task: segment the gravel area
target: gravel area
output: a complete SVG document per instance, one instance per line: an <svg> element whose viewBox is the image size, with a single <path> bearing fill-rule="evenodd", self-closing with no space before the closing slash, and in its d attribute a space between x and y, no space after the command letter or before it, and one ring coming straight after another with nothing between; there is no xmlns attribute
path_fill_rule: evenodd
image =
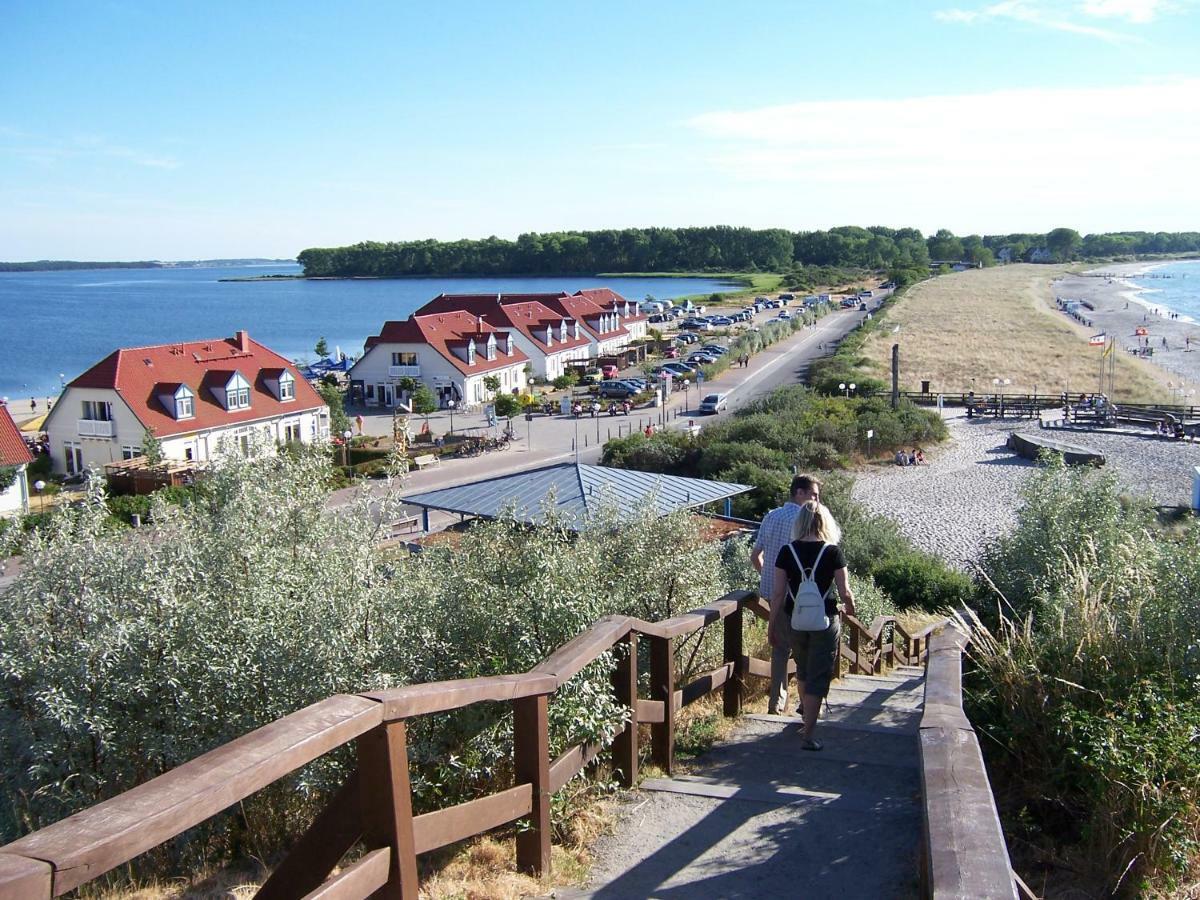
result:
<svg viewBox="0 0 1200 900"><path fill-rule="evenodd" d="M854 496L872 510L895 520L918 546L940 556L957 567L966 568L968 561L977 559L987 540L1014 527L1020 489L1036 466L1014 455L1004 446L1010 431L1039 431L1037 422L967 419L962 412L947 413L951 439L940 447L924 448L930 463L919 467L876 466L856 474ZM1193 471L1200 463L1200 444L1162 440L1148 434L1098 432L1068 429L1046 431L1048 437L1097 449L1107 456L1105 471L1115 471L1123 489L1134 495L1149 496L1156 505L1189 505Z"/></svg>

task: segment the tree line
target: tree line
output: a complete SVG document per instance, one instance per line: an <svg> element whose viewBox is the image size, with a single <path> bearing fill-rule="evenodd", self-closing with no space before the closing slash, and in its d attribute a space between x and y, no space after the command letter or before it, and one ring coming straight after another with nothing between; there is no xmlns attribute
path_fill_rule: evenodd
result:
<svg viewBox="0 0 1200 900"><path fill-rule="evenodd" d="M926 238L918 229L846 226L822 231L792 232L788 230L714 226L681 228L635 228L579 232L525 233L513 241L492 236L481 240L380 242L365 242L343 247L305 249L297 256L307 277L458 275L591 274L606 272L710 272L785 271L801 266L911 270L927 268L932 261L965 261L986 266L999 261L1064 261L1087 257L1200 251L1200 233L1130 232L1082 235L1070 228L1057 228L1045 234L971 235L961 237L943 229Z"/></svg>

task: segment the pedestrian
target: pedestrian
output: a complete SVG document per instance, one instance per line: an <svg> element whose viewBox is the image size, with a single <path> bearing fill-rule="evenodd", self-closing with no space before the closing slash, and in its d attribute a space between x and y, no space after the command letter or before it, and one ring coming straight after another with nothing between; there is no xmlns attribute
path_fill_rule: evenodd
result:
<svg viewBox="0 0 1200 900"><path fill-rule="evenodd" d="M838 537L828 510L815 500L802 504L793 524L792 541L780 550L775 562L770 607L769 633L773 642L786 637L796 664L803 719L802 750L822 751L822 742L814 736L821 702L827 695L836 670L840 644L840 624L839 607L833 593L834 587L842 601L842 609L848 616L856 613L854 597L849 584L845 556L836 541ZM825 603L826 628L818 631L799 631L791 627L792 607L789 603L805 579L813 579Z"/></svg>
<svg viewBox="0 0 1200 900"><path fill-rule="evenodd" d="M356 425L358 434L361 436L363 433L364 420L362 415L358 414L355 418Z"/></svg>
<svg viewBox="0 0 1200 900"><path fill-rule="evenodd" d="M31 413L36 414L37 405L36 398L31 398L30 403Z"/></svg>
<svg viewBox="0 0 1200 900"><path fill-rule="evenodd" d="M751 563L760 574L759 597L770 599L775 585L774 560L782 549L792 540L793 527L804 503L820 500L820 482L811 475L804 474L793 477L787 502L764 515L751 552ZM788 684L788 661L790 657L790 640L782 633L772 637L771 685L768 697L768 713L773 714L784 714L787 706ZM834 530L837 526L830 515L828 523Z"/></svg>
<svg viewBox="0 0 1200 900"><path fill-rule="evenodd" d="M644 435L648 438L653 436L654 432L653 425L648 423L644 429Z"/></svg>

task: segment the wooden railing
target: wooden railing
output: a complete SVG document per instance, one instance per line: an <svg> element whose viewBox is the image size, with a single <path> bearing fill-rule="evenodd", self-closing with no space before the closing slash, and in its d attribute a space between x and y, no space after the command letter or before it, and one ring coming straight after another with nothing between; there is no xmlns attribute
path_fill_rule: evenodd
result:
<svg viewBox="0 0 1200 900"><path fill-rule="evenodd" d="M725 716L739 715L746 675L769 677L770 662L748 656L743 649L743 612L767 618L767 605L751 592L735 592L697 610L656 623L623 616L605 617L527 673L413 685L389 690L331 697L258 729L120 795L0 848L0 900L55 897L78 887L195 826L338 747L355 742L358 766L262 886L259 898L418 897L417 856L520 819L528 822L516 835L517 866L538 875L550 868L550 797L605 749L589 744L575 745L551 760L549 756L548 697L603 653L621 645L612 679L616 695L628 710L628 722L608 749L620 782L631 787L638 777L640 723L650 724L652 760L669 774L673 768L676 712L701 698L721 689ZM514 714L513 787L444 809L413 816L405 723L416 716L450 711L484 701L511 702ZM854 672L874 673L889 663L918 663L926 656L933 627L910 636L893 617L880 617L869 627L848 616L849 643L841 650ZM723 664L680 687L676 682L674 641L720 621L723 625ZM638 640L649 640L649 697L638 696ZM367 852L351 865L330 877L347 852L361 841Z"/></svg>
<svg viewBox="0 0 1200 900"><path fill-rule="evenodd" d="M969 639L963 632L951 626L934 635L928 649L924 710L919 726L924 822L922 879L924 896L936 898L1016 898L1023 884L1012 870L1007 848L976 734L962 709L961 658Z"/></svg>

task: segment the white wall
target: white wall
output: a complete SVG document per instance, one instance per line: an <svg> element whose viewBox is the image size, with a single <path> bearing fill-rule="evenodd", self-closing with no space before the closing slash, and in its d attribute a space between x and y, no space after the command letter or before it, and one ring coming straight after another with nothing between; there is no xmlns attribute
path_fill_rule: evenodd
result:
<svg viewBox="0 0 1200 900"><path fill-rule="evenodd" d="M17 470L15 481L9 488L0 493L0 516L10 516L29 512L29 503L26 473L26 465L20 465Z"/></svg>
<svg viewBox="0 0 1200 900"><path fill-rule="evenodd" d="M353 380L363 382L366 405L371 406L382 405L378 385L385 384L394 385L400 378L388 375L393 352L416 353L420 376L413 376L432 390L435 396L440 396L440 390L452 384L457 387L459 396L464 403L481 403L486 395L481 380L489 374L501 377L503 391L510 391L514 386L521 390L527 388L524 370L527 360L514 361L511 365L477 374L465 375L447 359L426 344L400 343L389 343L374 345L352 369L348 376ZM367 386L374 386L374 396L366 397ZM508 357L497 347L497 358L503 360ZM484 351L479 348L476 359L482 359ZM520 343L515 341L517 348L521 349ZM536 366L536 360L531 357L531 361ZM398 399L393 391L393 400Z"/></svg>

